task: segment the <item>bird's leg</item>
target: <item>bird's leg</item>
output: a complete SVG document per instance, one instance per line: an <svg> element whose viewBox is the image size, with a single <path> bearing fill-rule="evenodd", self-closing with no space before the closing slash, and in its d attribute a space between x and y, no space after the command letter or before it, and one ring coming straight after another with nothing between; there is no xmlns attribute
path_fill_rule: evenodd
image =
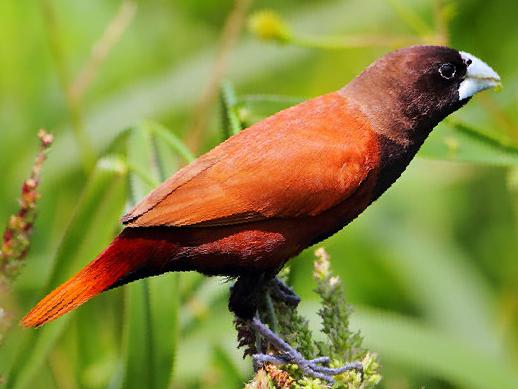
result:
<svg viewBox="0 0 518 389"><path fill-rule="evenodd" d="M289 306L293 307L297 307L300 302L300 297L296 294L294 290L287 285L281 280L277 277L274 277L270 284L270 292L272 297L285 303Z"/></svg>
<svg viewBox="0 0 518 389"><path fill-rule="evenodd" d="M252 355L255 371L267 363L278 365L297 364L304 375L322 379L330 384L334 382L333 376L337 375L349 370L363 371L362 363L358 362L349 363L339 368L332 368L325 366L331 361L327 356L308 360L299 352L285 341L260 320L256 315L257 310L266 293L270 291L279 292L282 300L291 301L292 305L299 300L295 293L282 282L264 274L263 275L241 276L231 289L229 304L230 310L236 314L236 323L238 323L238 335L240 344L248 347L244 354ZM277 354L268 354L268 345L275 350ZM254 331L256 335L255 341L251 336Z"/></svg>
<svg viewBox="0 0 518 389"><path fill-rule="evenodd" d="M330 384L334 383L334 376L353 369L362 372L364 368L360 362L354 362L346 364L339 368L331 368L324 366L330 362L330 358L326 357L321 357L309 360L305 359L303 355L272 331L256 317L250 320L250 327L254 329L265 340L278 351L279 355L274 355L259 353L253 355L254 368L257 369L267 363L278 365L294 364L298 366L305 375L324 380Z"/></svg>

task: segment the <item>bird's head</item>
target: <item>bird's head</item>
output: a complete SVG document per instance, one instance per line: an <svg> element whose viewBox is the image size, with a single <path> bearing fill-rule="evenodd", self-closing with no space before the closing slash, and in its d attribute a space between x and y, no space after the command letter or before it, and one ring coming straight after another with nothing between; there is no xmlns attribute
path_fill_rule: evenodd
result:
<svg viewBox="0 0 518 389"><path fill-rule="evenodd" d="M486 89L500 85L500 77L492 68L472 54L441 46L413 46L389 53L372 64L361 74L342 90L342 93L355 102L371 120L378 130L393 138L406 138L422 141L437 123L469 101L474 94Z"/></svg>

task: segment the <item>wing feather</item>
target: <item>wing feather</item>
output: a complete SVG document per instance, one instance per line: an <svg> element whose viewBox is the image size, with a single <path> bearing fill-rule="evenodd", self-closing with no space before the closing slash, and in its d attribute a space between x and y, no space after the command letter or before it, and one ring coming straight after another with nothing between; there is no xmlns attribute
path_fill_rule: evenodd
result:
<svg viewBox="0 0 518 389"><path fill-rule="evenodd" d="M354 193L375 166L377 145L374 133L361 117L342 96L332 93L303 103L283 111L254 125L229 139L180 171L151 193L122 219L128 226L203 226L237 224L269 218L285 218L317 215L333 207Z"/></svg>

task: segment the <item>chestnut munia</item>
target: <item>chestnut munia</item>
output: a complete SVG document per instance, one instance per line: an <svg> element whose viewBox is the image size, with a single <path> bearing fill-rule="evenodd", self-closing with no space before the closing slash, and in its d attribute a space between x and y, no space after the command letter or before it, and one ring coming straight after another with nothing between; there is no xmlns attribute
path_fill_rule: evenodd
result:
<svg viewBox="0 0 518 389"><path fill-rule="evenodd" d="M375 62L342 89L307 101L282 111L255 124L230 138L172 176L123 217L124 229L102 253L76 275L45 297L22 321L25 326L39 326L64 314L101 292L141 278L172 271L197 271L210 275L222 275L238 278L231 294L229 307L239 317L250 322L264 336L275 336L253 317L265 286L271 282L284 263L305 248L337 232L355 218L399 177L435 125L467 102L473 94L499 84L499 76L486 64L470 54L441 46L414 46L389 53ZM290 362L299 363L308 373L328 380L337 372L295 357ZM266 361L275 357L258 355L257 362Z"/></svg>

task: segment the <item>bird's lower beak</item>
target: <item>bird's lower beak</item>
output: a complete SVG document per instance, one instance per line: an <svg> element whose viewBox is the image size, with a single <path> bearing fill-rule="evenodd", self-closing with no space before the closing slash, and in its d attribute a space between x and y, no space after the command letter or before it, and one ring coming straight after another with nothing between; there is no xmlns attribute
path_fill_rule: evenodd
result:
<svg viewBox="0 0 518 389"><path fill-rule="evenodd" d="M501 81L500 77L491 67L481 60L471 54L464 52L460 52L461 56L466 64L468 65L465 79L461 82L458 90L459 94L459 100L463 100L470 97L479 92L494 87L501 87Z"/></svg>

